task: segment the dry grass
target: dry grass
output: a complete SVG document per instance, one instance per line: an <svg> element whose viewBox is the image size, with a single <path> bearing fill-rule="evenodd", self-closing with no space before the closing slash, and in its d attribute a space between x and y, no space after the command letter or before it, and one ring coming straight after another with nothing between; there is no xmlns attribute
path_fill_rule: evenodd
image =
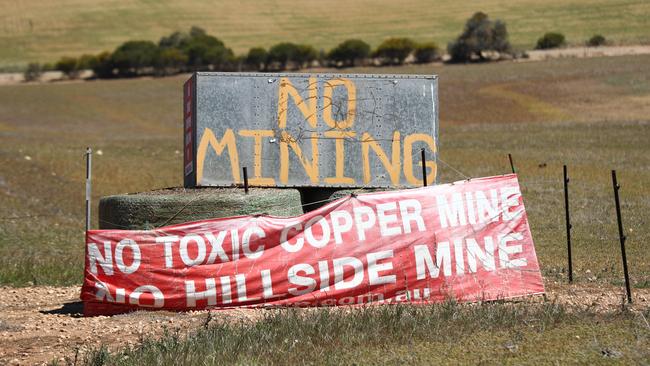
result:
<svg viewBox="0 0 650 366"><path fill-rule="evenodd" d="M403 305L341 310L337 309L322 309L308 312L293 310L266 313L262 320L234 322L216 320L212 325L186 335L170 333L160 339L143 339L140 344L112 352L103 347L81 357L83 365L243 365L326 364L330 365L431 364L554 364L579 363L583 364L644 363L650 356L650 330L643 322L640 314L621 312L610 314L598 314L587 311L568 311L562 306L554 304L482 304L474 306L459 306L453 303L431 306L409 306Z"/></svg>
<svg viewBox="0 0 650 366"><path fill-rule="evenodd" d="M31 61L52 62L64 55L75 55L111 50L125 40L136 38L157 41L161 36L176 30L184 30L193 25L201 26L221 38L238 52L243 52L254 46L267 46L282 41L308 42L318 48L327 49L347 38L361 38L375 46L389 36L409 36L419 41L432 40L444 46L461 32L465 21L476 11L482 11L507 22L512 41L517 47L532 48L539 36L548 31L559 31L565 33L570 43L582 45L592 35L599 33L616 42L635 43L650 41L647 31L647 19L650 14L650 4L643 0L520 0L516 1L488 0L475 1L470 4L448 0L433 3L422 0L394 1L386 0L328 1L260 0L207 2L195 0L171 1L88 1L64 0L55 2L44 0L24 2L0 0L0 67L22 66Z"/></svg>

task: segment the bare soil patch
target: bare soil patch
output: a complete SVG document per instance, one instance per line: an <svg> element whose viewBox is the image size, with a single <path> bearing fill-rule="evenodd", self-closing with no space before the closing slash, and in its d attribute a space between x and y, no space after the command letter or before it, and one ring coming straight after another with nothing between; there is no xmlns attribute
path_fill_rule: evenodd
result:
<svg viewBox="0 0 650 366"><path fill-rule="evenodd" d="M15 365L45 364L54 360L74 360L76 354L103 344L112 349L137 343L140 339L161 336L167 331L187 332L205 325L210 319L233 320L256 320L270 310L256 309L236 309L179 313L165 312L137 312L109 317L102 316L85 318L81 314L83 305L78 300L79 286L68 287L30 287L22 288L4 287L0 288L0 357L0 364ZM547 281L547 292L546 301L554 301L571 307L588 308L594 311L607 312L620 310L624 303L624 289L594 284L569 285ZM650 289L635 289L634 294L634 304L628 308L633 311L644 311L650 306ZM540 297L532 297L524 301L545 301Z"/></svg>
<svg viewBox="0 0 650 366"><path fill-rule="evenodd" d="M571 57L576 58L597 57L612 56L635 55L650 54L650 45L634 45L632 46L613 46L591 47L574 47L545 50L536 50L526 51L529 57L528 60L537 61L556 58Z"/></svg>
<svg viewBox="0 0 650 366"><path fill-rule="evenodd" d="M2 345L0 349L0 364L19 365L45 364L53 360L63 361L65 356L74 359L78 348L80 352L104 344L112 348L136 343L140 338L161 335L166 331L190 330L203 325L208 318L208 311L182 313L160 312L137 312L109 317L82 317L82 304L79 300L80 287L32 287L20 288L4 287L0 288L0 337ZM240 309L213 312L213 316L222 318L243 319L253 319L261 314L260 310Z"/></svg>

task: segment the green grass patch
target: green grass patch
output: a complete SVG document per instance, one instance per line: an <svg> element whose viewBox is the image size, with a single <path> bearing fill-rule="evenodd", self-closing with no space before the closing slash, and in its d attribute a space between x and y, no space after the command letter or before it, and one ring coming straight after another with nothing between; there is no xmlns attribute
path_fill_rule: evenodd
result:
<svg viewBox="0 0 650 366"><path fill-rule="evenodd" d="M639 289L646 288L650 288L650 280L642 280L644 281L640 281L636 282L633 284L634 288L641 288Z"/></svg>
<svg viewBox="0 0 650 366"><path fill-rule="evenodd" d="M613 362L626 363L643 362L650 357L650 331L637 315L627 312L600 314L577 310L570 311L559 305L551 303L521 304L487 303L472 305L449 303L427 306L413 306L405 305L307 310L269 310L260 320L230 321L215 319L203 328L188 334L168 333L159 339L143 339L135 346L110 351L105 347L96 348L82 357L82 365L133 365L312 364L458 364L497 363L504 364L573 363L603 364Z"/></svg>

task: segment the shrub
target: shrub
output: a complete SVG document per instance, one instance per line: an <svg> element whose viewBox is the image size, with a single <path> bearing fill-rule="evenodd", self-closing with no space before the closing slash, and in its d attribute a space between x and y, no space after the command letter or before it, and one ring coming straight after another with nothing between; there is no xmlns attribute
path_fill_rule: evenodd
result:
<svg viewBox="0 0 650 366"><path fill-rule="evenodd" d="M597 47L602 46L606 44L606 40L605 37L599 34L596 34L589 39L587 43L587 46L592 47Z"/></svg>
<svg viewBox="0 0 650 366"><path fill-rule="evenodd" d="M97 56L85 54L78 58L68 57L64 57L59 60L55 65L55 69L62 72L69 78L73 79L79 77L79 73L84 70L95 69L98 63Z"/></svg>
<svg viewBox="0 0 650 366"><path fill-rule="evenodd" d="M382 64L395 65L399 65L403 64L406 58L411 54L417 44L408 38L390 38L381 43L378 47L374 55L379 58Z"/></svg>
<svg viewBox="0 0 650 366"><path fill-rule="evenodd" d="M180 72L188 62L188 57L180 50L176 48L163 48L158 50L154 62L154 70L157 75L171 75Z"/></svg>
<svg viewBox="0 0 650 366"><path fill-rule="evenodd" d="M127 41L117 48L113 53L111 58L114 66L117 70L119 75L126 76L133 76L141 74L146 67L152 67L158 51L158 47L152 41Z"/></svg>
<svg viewBox="0 0 650 366"><path fill-rule="evenodd" d="M195 38L205 36L207 36L207 32L202 28L196 26L192 26L190 29L189 34L190 38Z"/></svg>
<svg viewBox="0 0 650 366"><path fill-rule="evenodd" d="M329 52L327 59L335 66L355 66L359 62L365 61L370 55L371 48L366 42L356 39L350 39L341 43Z"/></svg>
<svg viewBox="0 0 650 366"><path fill-rule="evenodd" d="M97 56L93 55L85 54L81 56L80 56L78 60L77 61L77 69L80 70L86 70L93 69L95 66L97 62Z"/></svg>
<svg viewBox="0 0 650 366"><path fill-rule="evenodd" d="M29 63L25 71L24 72L24 79L26 82L35 81L39 80L42 74L42 68L40 64L36 63Z"/></svg>
<svg viewBox="0 0 650 366"><path fill-rule="evenodd" d="M326 65L328 62L328 54L322 47L320 50L319 48L318 54L317 61L319 65Z"/></svg>
<svg viewBox="0 0 650 366"><path fill-rule="evenodd" d="M561 47L566 44L564 35L560 33L552 32L548 32L538 39L535 49L551 49Z"/></svg>
<svg viewBox="0 0 650 366"><path fill-rule="evenodd" d="M244 64L250 69L257 70L261 70L265 69L266 63L267 63L268 53L264 48L259 47L255 47L250 49L245 59L244 60Z"/></svg>
<svg viewBox="0 0 650 366"><path fill-rule="evenodd" d="M109 78L114 77L114 69L115 69L111 53L107 51L98 54L95 58L95 64L91 67L95 76L99 78Z"/></svg>
<svg viewBox="0 0 650 366"><path fill-rule="evenodd" d="M294 59L299 69L304 67L308 67L312 62L318 58L318 53L316 49L310 45L302 44L297 46L297 52Z"/></svg>
<svg viewBox="0 0 650 366"><path fill-rule="evenodd" d="M206 34L199 28L193 27L187 40L181 42L181 50L188 56L188 65L194 69L211 66L215 69L221 69L230 61L234 55L231 49L226 48L224 43L216 37Z"/></svg>
<svg viewBox="0 0 650 366"><path fill-rule="evenodd" d="M487 59L485 53L491 51L501 53L511 53L511 46L508 40L508 35L505 22L498 20L494 21L490 20L487 14L480 12L476 12L471 18L467 20L463 33L455 41L448 44L448 53L450 54L452 62L466 62L476 60L483 61Z"/></svg>
<svg viewBox="0 0 650 366"><path fill-rule="evenodd" d="M187 33L178 31L160 39L158 45L161 50L171 49L175 49L186 55L187 59L184 64L191 69L196 70L203 68L210 68L214 70L224 70L230 68L235 61L234 53L219 39L213 36L207 34L205 30L199 27L193 26ZM167 58L174 58L168 60L170 63L175 64L180 61L179 56L176 52L171 53L166 53ZM174 68L180 68L177 64Z"/></svg>
<svg viewBox="0 0 650 366"><path fill-rule="evenodd" d="M232 54L234 55L230 58L227 69L224 70L229 71L235 71L240 72L244 70L244 66L246 58L246 55L236 55Z"/></svg>
<svg viewBox="0 0 650 366"><path fill-rule="evenodd" d="M292 63L295 69L299 69L311 63L318 58L318 53L314 47L302 44L300 45L288 42L284 42L274 45L269 49L267 61L267 67L271 66L277 69L284 70Z"/></svg>
<svg viewBox="0 0 650 366"><path fill-rule="evenodd" d="M64 56L57 62L55 66L56 70L60 71L68 77L68 78L73 79L77 77L78 75L77 62L77 58Z"/></svg>
<svg viewBox="0 0 650 366"><path fill-rule="evenodd" d="M188 33L185 33L176 31L168 36L160 39L158 44L159 48L174 48L181 49L183 45L189 42L190 36Z"/></svg>
<svg viewBox="0 0 650 366"><path fill-rule="evenodd" d="M295 61L296 57L299 52L299 47L295 44L288 42L283 42L273 46L269 49L268 58L268 64L277 64L277 67L281 70L285 70L289 62Z"/></svg>
<svg viewBox="0 0 650 366"><path fill-rule="evenodd" d="M437 45L433 41L428 43L420 44L416 45L415 51L414 53L415 59L417 63L428 63L434 61L439 58L439 49Z"/></svg>
<svg viewBox="0 0 650 366"><path fill-rule="evenodd" d="M213 70L224 71L230 69L235 61L235 56L232 50L223 46L216 46L206 49L204 56L205 63Z"/></svg>

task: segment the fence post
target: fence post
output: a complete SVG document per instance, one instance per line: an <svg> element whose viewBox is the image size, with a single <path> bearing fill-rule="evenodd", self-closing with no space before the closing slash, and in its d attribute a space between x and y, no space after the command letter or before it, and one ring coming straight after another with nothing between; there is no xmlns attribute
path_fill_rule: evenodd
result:
<svg viewBox="0 0 650 366"><path fill-rule="evenodd" d="M423 147L421 150L421 160L423 179L423 186L426 187L427 185L427 170L426 163L425 150Z"/></svg>
<svg viewBox="0 0 650 366"><path fill-rule="evenodd" d="M627 295L628 303L632 303L632 298L628 270L625 247L626 236L624 234L620 207L619 192L620 186L617 182L616 171L612 169L612 180L614 192L619 236L624 273L626 290Z"/></svg>
<svg viewBox="0 0 650 366"><path fill-rule="evenodd" d="M569 179L566 165L563 166L564 188L565 211L566 221L566 234L567 240L568 262L568 279L570 283L573 281L572 266L572 259L571 236L571 232L572 226L570 221L569 198L568 191L568 187Z"/></svg>
<svg viewBox="0 0 650 366"><path fill-rule="evenodd" d="M85 229L86 231L90 230L91 214L91 179L92 157L92 149L89 147L87 147L86 152L86 195L85 193L86 198L85 202L86 206L86 214Z"/></svg>
<svg viewBox="0 0 650 366"><path fill-rule="evenodd" d="M249 184L248 180L247 167L243 167L243 171L244 185L245 194L248 194L249 190Z"/></svg>
<svg viewBox="0 0 650 366"><path fill-rule="evenodd" d="M509 152L508 155L508 156L511 167L511 170L513 174L516 174L516 172L513 161L512 156Z"/></svg>

